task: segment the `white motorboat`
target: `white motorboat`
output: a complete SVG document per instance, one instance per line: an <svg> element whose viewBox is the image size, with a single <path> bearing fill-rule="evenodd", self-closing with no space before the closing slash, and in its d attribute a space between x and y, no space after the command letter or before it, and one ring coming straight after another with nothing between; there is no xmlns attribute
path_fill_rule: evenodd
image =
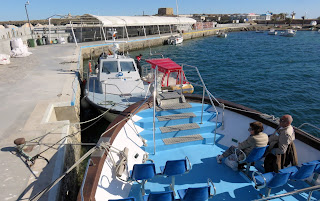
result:
<svg viewBox="0 0 320 201"><path fill-rule="evenodd" d="M285 30L285 31L280 33L281 36L290 37L294 37L296 33L296 31L291 29L289 29Z"/></svg>
<svg viewBox="0 0 320 201"><path fill-rule="evenodd" d="M294 128L296 140L294 141L298 156L298 164L282 169L280 173L264 173L263 156L267 147L257 148L248 155L237 162L246 164L246 170L233 170L224 164L218 164L216 157L229 147L245 140L248 136L249 123L259 121L263 123L265 133L272 134L279 125L279 119L235 103L216 98L207 89L199 71L195 66L183 65L184 70L199 76L194 83L198 88L198 94L183 95L183 88L177 91L170 91L158 87L158 83L163 82L163 77L158 78L158 73L163 73L163 69L181 69L183 67L167 59L158 59L156 60L147 60L151 65L154 72L153 95L133 105L118 116L103 134L97 146L91 149L87 154L93 153L88 163L82 186L79 193L78 200L110 200L145 201L159 200L163 201L182 200L260 200L320 200L320 180L318 176L320 172L320 139L298 128ZM176 77L185 77L184 73ZM266 192L265 197L259 197Z"/></svg>
<svg viewBox="0 0 320 201"><path fill-rule="evenodd" d="M128 56L119 54L119 41L115 41L116 34L116 30L109 31L113 38L113 47L108 52L104 52L98 60L98 64L94 70L91 69L91 64L90 62L88 71L85 92L85 99L92 105L104 114L105 118L110 122L121 112L131 105L137 102L137 101L145 99L148 94L148 83L145 83L140 77L138 66L134 60Z"/></svg>
<svg viewBox="0 0 320 201"><path fill-rule="evenodd" d="M168 40L168 44L173 45L177 45L182 43L183 42L183 38L182 34L180 34L178 35L169 37Z"/></svg>
<svg viewBox="0 0 320 201"><path fill-rule="evenodd" d="M275 31L275 29L270 29L268 33L268 35L278 35L276 34L279 32Z"/></svg>
<svg viewBox="0 0 320 201"><path fill-rule="evenodd" d="M217 37L222 38L227 38L227 33L223 32L218 32Z"/></svg>

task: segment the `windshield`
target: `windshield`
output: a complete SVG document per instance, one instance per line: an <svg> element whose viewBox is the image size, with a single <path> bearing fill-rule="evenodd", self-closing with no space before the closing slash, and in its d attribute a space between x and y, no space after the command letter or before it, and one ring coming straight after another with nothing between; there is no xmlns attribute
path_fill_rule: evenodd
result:
<svg viewBox="0 0 320 201"><path fill-rule="evenodd" d="M135 71L134 63L131 61L121 61L120 63L121 71L125 71L129 72L131 71Z"/></svg>
<svg viewBox="0 0 320 201"><path fill-rule="evenodd" d="M118 66L117 61L104 61L103 64L102 68L102 72L108 73L108 74L112 72L118 72Z"/></svg>

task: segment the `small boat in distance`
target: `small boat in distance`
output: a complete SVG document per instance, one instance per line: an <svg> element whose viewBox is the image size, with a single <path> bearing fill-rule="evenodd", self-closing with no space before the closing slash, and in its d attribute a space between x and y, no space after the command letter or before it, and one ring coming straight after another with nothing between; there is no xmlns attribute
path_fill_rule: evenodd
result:
<svg viewBox="0 0 320 201"><path fill-rule="evenodd" d="M168 40L168 44L173 45L181 44L183 42L183 38L182 34L180 34L178 35L169 37Z"/></svg>
<svg viewBox="0 0 320 201"><path fill-rule="evenodd" d="M282 31L280 35L283 36L287 37L291 37L295 36L296 32L297 31L290 29L285 30L283 33Z"/></svg>
<svg viewBox="0 0 320 201"><path fill-rule="evenodd" d="M279 32L275 31L275 29L270 29L268 33L268 35L278 35L276 34Z"/></svg>
<svg viewBox="0 0 320 201"><path fill-rule="evenodd" d="M262 30L256 30L256 33L264 33L264 31Z"/></svg>
<svg viewBox="0 0 320 201"><path fill-rule="evenodd" d="M223 32L218 32L217 37L222 38L226 38L227 37L227 33Z"/></svg>

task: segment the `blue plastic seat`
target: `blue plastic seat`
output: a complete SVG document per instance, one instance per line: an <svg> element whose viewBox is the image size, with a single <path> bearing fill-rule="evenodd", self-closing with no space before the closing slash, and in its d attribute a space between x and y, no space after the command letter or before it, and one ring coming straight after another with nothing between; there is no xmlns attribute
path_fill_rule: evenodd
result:
<svg viewBox="0 0 320 201"><path fill-rule="evenodd" d="M172 180L170 186L171 190L174 192L175 192L174 188L175 182L175 175L180 175L188 172L192 169L191 164L187 156L185 159L177 160L170 160L166 162L165 166L160 166L161 173L162 175L170 177L171 175ZM188 166L190 167L188 169L187 165ZM188 164L187 163L188 160Z"/></svg>
<svg viewBox="0 0 320 201"><path fill-rule="evenodd" d="M133 197L127 197L129 198L117 199L113 199L107 201L135 201L137 200Z"/></svg>
<svg viewBox="0 0 320 201"><path fill-rule="evenodd" d="M296 166L292 166L287 168L282 169L278 172L286 173L290 172L292 173L289 179L296 180L303 180L309 177L313 174L314 170L315 170L316 164L312 163L303 163L301 167Z"/></svg>
<svg viewBox="0 0 320 201"><path fill-rule="evenodd" d="M216 194L216 190L214 185L210 179L208 179L208 185L201 187L197 187L193 188L183 189L177 190L179 196L181 201L203 201L207 200L211 198ZM212 186L214 190L214 194L211 194L211 186Z"/></svg>
<svg viewBox="0 0 320 201"><path fill-rule="evenodd" d="M153 178L156 174L155 167L154 163L145 163L143 164L135 164L133 167L133 169L130 178L135 181L139 181L139 180L143 181L139 184L141 184L141 188L142 196L146 195L145 194L144 186L147 180Z"/></svg>
<svg viewBox="0 0 320 201"><path fill-rule="evenodd" d="M167 191L165 192L152 192L149 194L144 196L143 199L145 201L174 201L174 196L173 191Z"/></svg>
<svg viewBox="0 0 320 201"><path fill-rule="evenodd" d="M308 163L316 164L316 166L314 172L314 176L312 181L311 184L314 185L318 178L320 173L320 160L314 160L316 161L312 161Z"/></svg>
<svg viewBox="0 0 320 201"><path fill-rule="evenodd" d="M245 172L247 176L249 173L250 166L252 162L255 162L259 160L263 157L265 152L267 149L269 145L268 145L264 147L255 147L246 158L241 161L239 161L239 164L241 164L245 163L246 165L246 170Z"/></svg>
<svg viewBox="0 0 320 201"><path fill-rule="evenodd" d="M255 184L255 188L258 189L260 189L266 187L266 191L265 196L267 197L270 195L271 191L272 188L276 188L282 186L287 183L289 178L291 174L291 172L281 173L283 172L278 173L270 172L263 174L262 174L258 172L254 172L252 175L253 180ZM254 176L255 173L258 173L258 176Z"/></svg>

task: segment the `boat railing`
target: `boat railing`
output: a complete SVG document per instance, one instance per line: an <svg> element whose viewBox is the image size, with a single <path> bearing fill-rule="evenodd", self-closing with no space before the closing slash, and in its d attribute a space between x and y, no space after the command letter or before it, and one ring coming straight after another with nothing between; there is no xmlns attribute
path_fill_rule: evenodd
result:
<svg viewBox="0 0 320 201"><path fill-rule="evenodd" d="M215 105L213 101L213 99L220 105L219 101L215 98L214 97L208 90L200 73L197 67L185 64L182 64L182 68L183 70L186 66L187 67L195 69L196 72L201 82L201 87L203 88L202 103L201 124L202 122L204 106L204 102L205 92L209 98L211 104L216 113L216 121L214 133L214 145L216 142L216 134L218 126L218 120L219 114ZM182 91L182 86L181 89Z"/></svg>
<svg viewBox="0 0 320 201"><path fill-rule="evenodd" d="M320 185L316 185L318 186L313 186L297 190L290 192L277 195L273 196L266 197L259 199L253 200L256 201L262 201L271 200L275 199L289 196L294 195L299 193L308 192L309 192L308 198L305 200L310 201L313 192L316 191L320 190Z"/></svg>
<svg viewBox="0 0 320 201"><path fill-rule="evenodd" d="M119 95L125 99L128 104L130 104L130 101L126 98L126 94L122 92L120 88L117 85L109 83L102 83L104 86L104 99L105 97L104 101L106 105L107 101L107 96L108 94L111 95ZM117 90L118 91L120 92L118 93L109 93L106 92L107 86L114 86ZM95 91L95 87L96 85L95 80L93 80L93 91ZM95 101L95 99L100 99L96 97L93 95L96 93L93 93L92 96L92 100ZM146 99L148 91L147 89L146 94L141 94L141 98L142 97L144 96ZM140 82L133 88L135 89L141 82ZM90 94L90 90L88 88L88 95ZM145 90L144 88L141 90ZM99 100L103 101L102 99ZM130 92L131 93L133 90Z"/></svg>
<svg viewBox="0 0 320 201"><path fill-rule="evenodd" d="M320 128L312 124L308 123L304 123L302 124L297 128L300 129L304 126L309 126L320 131ZM318 133L316 136L317 137L319 137Z"/></svg>

